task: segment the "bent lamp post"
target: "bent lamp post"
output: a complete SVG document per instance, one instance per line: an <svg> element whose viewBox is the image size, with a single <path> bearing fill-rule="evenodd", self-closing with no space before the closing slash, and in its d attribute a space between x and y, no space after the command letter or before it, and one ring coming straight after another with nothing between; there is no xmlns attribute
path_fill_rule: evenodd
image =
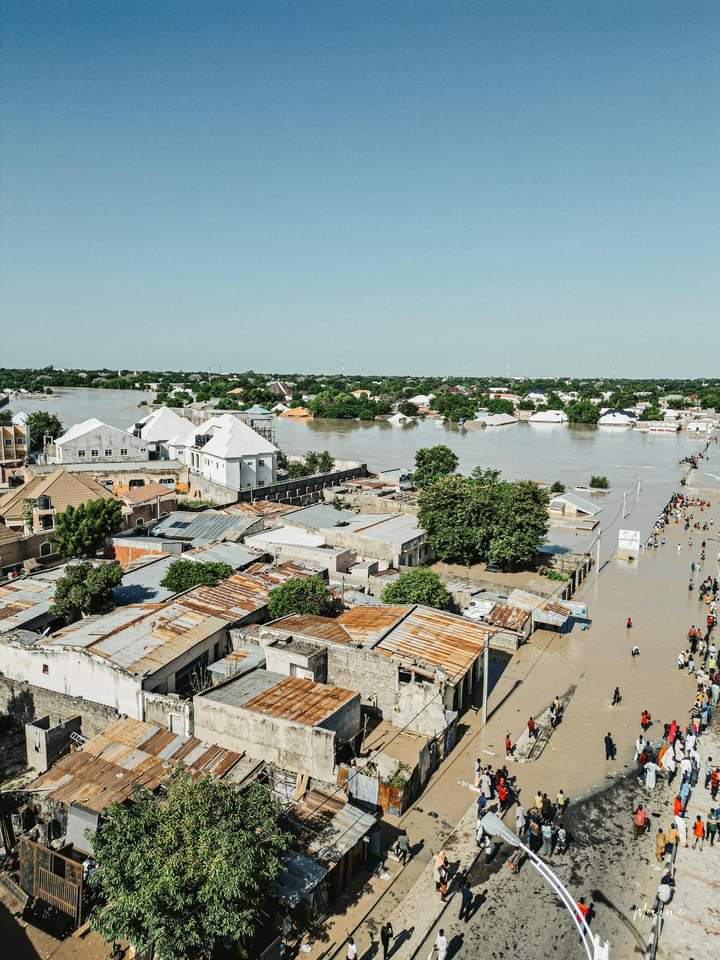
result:
<svg viewBox="0 0 720 960"><path fill-rule="evenodd" d="M593 934L587 922L577 908L576 902L567 889L551 869L531 849L521 842L517 835L509 829L495 813L489 812L479 819L484 831L491 836L502 840L509 845L522 850L527 856L533 866L547 882L570 913L577 928L588 960L609 960L609 946L607 942L601 944L599 936Z"/></svg>

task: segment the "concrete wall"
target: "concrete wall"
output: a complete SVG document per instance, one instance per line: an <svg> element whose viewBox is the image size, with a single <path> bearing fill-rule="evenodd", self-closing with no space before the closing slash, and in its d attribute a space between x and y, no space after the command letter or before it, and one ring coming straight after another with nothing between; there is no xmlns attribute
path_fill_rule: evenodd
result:
<svg viewBox="0 0 720 960"><path fill-rule="evenodd" d="M19 537L15 540L5 539L0 546L0 574L11 568L21 564L26 560L52 556L56 551L55 546L51 541L52 531L46 531Z"/></svg>
<svg viewBox="0 0 720 960"><path fill-rule="evenodd" d="M204 477L192 472L189 476L189 484L188 497L191 499L199 499L208 500L222 506L228 505L237 502L238 498L237 491L230 489Z"/></svg>
<svg viewBox="0 0 720 960"><path fill-rule="evenodd" d="M87 699L111 708L121 714L140 719L142 709L139 680L112 666L109 662L75 649L47 646L40 648L28 647L0 641L0 671L7 679L63 695L68 698ZM70 712L66 709L61 711L45 709L43 713ZM84 710L74 711L84 715Z"/></svg>
<svg viewBox="0 0 720 960"><path fill-rule="evenodd" d="M325 649L316 649L306 654L283 645L265 646L266 670L288 676L306 676L306 674L293 672L292 666L311 672L314 682L327 683L327 658Z"/></svg>
<svg viewBox="0 0 720 960"><path fill-rule="evenodd" d="M248 755L252 758L263 760L296 773L307 772L310 776L326 782L335 782L335 751L336 729L341 739L349 736L352 729L358 730L360 725L360 701L358 696L329 721L332 726L313 727L229 705L201 696L196 696L193 701L194 717L194 735L199 738Z"/></svg>
<svg viewBox="0 0 720 960"><path fill-rule="evenodd" d="M170 729L177 733L188 736L193 735L193 711L192 700L180 698L177 694L161 694L146 691L143 695L145 716L145 721L152 724Z"/></svg>
<svg viewBox="0 0 720 960"><path fill-rule="evenodd" d="M440 690L435 684L418 682L400 683L396 709L383 719L391 720L394 725L417 733L434 736L445 730L447 723L445 712L445 704Z"/></svg>
<svg viewBox="0 0 720 960"><path fill-rule="evenodd" d="M53 718L47 715L25 725L27 765L39 774L47 771L55 761L69 750L70 744L70 733L81 733L82 718L78 715L65 719Z"/></svg>
<svg viewBox="0 0 720 960"><path fill-rule="evenodd" d="M26 683L18 682L0 675L0 713L7 713L19 721L25 723L48 714L55 716L66 716L78 714L82 717L82 731L84 736L90 737L102 732L119 718L119 713L110 707L77 697L73 697Z"/></svg>
<svg viewBox="0 0 720 960"><path fill-rule="evenodd" d="M336 486L345 480L368 475L366 464L361 464L347 469L337 469L327 474L319 474L294 480L279 481L260 490L245 490L241 491L238 498L240 502L247 502L257 499L263 499L291 503L300 503L312 500L318 500L322 498L322 490L328 487Z"/></svg>
<svg viewBox="0 0 720 960"><path fill-rule="evenodd" d="M345 549L338 553L333 550L327 550L320 547L312 547L295 544L282 544L266 545L262 547L258 544L258 549L263 549L274 557L277 563L292 560L299 560L316 564L326 567L331 575L340 575L345 573L356 560L355 554L350 550Z"/></svg>

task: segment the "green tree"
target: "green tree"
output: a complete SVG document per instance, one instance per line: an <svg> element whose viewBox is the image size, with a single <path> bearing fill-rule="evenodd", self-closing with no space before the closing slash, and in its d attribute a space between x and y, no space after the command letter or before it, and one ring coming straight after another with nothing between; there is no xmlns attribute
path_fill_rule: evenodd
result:
<svg viewBox="0 0 720 960"><path fill-rule="evenodd" d="M75 558L94 557L106 538L120 530L123 524L121 503L113 498L106 500L91 500L75 508L71 506L55 517L55 530L53 539L61 556L66 559Z"/></svg>
<svg viewBox="0 0 720 960"><path fill-rule="evenodd" d="M288 479L298 479L310 475L311 471L310 469L304 461L292 461L287 463L286 474Z"/></svg>
<svg viewBox="0 0 720 960"><path fill-rule="evenodd" d="M546 535L548 519L547 511L549 499L548 494L532 481L517 481L510 483L503 483L488 558L491 562L499 565L504 569L533 566L539 549Z"/></svg>
<svg viewBox="0 0 720 960"><path fill-rule="evenodd" d="M395 580L384 588L382 595L382 602L388 604L421 604L442 610L454 610L453 599L436 574L427 568L416 568L403 573Z"/></svg>
<svg viewBox="0 0 720 960"><path fill-rule="evenodd" d="M589 482L589 486L594 489L601 489L605 490L609 488L609 482L607 476L595 475L591 475Z"/></svg>
<svg viewBox="0 0 720 960"><path fill-rule="evenodd" d="M513 403L510 400L497 398L492 398L487 404L488 411L492 414L508 414L512 415L514 411Z"/></svg>
<svg viewBox="0 0 720 960"><path fill-rule="evenodd" d="M398 410L404 417L416 417L418 414L418 407L413 403L409 401L403 401L398 406Z"/></svg>
<svg viewBox="0 0 720 960"><path fill-rule="evenodd" d="M433 402L433 408L442 414L444 417L453 422L457 422L461 419L466 420L472 420L478 407L477 401L470 397L460 394L441 393L437 396Z"/></svg>
<svg viewBox="0 0 720 960"><path fill-rule="evenodd" d="M337 612L337 602L330 593L324 580L318 574L305 578L295 578L275 588L270 591L268 609L270 618L274 619L295 614L311 614L327 616Z"/></svg>
<svg viewBox="0 0 720 960"><path fill-rule="evenodd" d="M4 409L0 411L0 426L12 426L12 417L13 415L11 409Z"/></svg>
<svg viewBox="0 0 720 960"><path fill-rule="evenodd" d="M501 479L497 471L477 468L470 478L456 475L444 476L419 492L419 518L439 558L450 563L470 564L490 560L507 568L532 564L546 534L548 494L530 481L511 482Z"/></svg>
<svg viewBox="0 0 720 960"><path fill-rule="evenodd" d="M566 489L565 485L559 481L554 481L550 488L550 493L564 493Z"/></svg>
<svg viewBox="0 0 720 960"><path fill-rule="evenodd" d="M27 427L30 437L30 446L32 451L43 450L44 437L49 436L54 440L63 433L63 428L61 423L57 416L46 411L38 411L29 415L28 420Z"/></svg>
<svg viewBox="0 0 720 960"><path fill-rule="evenodd" d="M56 616L61 616L69 620L75 619L78 615L86 615L100 613L113 606L112 590L122 581L123 571L117 563L105 563L96 566L88 562L68 565L64 576L56 584L51 613Z"/></svg>
<svg viewBox="0 0 720 960"><path fill-rule="evenodd" d="M282 867L282 857L290 838L279 826L280 811L266 786L256 783L240 792L208 777L196 779L180 767L170 780L165 798L160 799L145 788L135 788L130 804L112 804L93 840L100 899L91 916L91 926L108 941L126 940L139 949L153 946L158 960L207 960L224 937L237 941L250 940L261 918L261 907Z"/></svg>
<svg viewBox="0 0 720 960"><path fill-rule="evenodd" d="M416 451L415 460L414 483L420 488L426 487L441 477L454 473L458 465L458 457L445 445L438 445L428 448L421 448Z"/></svg>
<svg viewBox="0 0 720 960"><path fill-rule="evenodd" d="M567 405L566 411L569 422L580 424L596 424L600 416L600 407L589 400L588 399L574 401Z"/></svg>
<svg viewBox="0 0 720 960"><path fill-rule="evenodd" d="M663 414L659 407L651 405L645 408L640 415L639 420L642 421L656 421L663 420Z"/></svg>
<svg viewBox="0 0 720 960"><path fill-rule="evenodd" d="M161 581L160 585L176 593L183 592L198 585L213 586L232 575L234 569L229 564L221 562L198 562L191 560L178 559L172 562Z"/></svg>

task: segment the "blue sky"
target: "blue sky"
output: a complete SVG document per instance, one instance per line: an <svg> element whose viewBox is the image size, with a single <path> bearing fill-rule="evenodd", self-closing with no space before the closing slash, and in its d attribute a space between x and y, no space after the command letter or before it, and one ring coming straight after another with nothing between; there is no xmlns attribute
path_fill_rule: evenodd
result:
<svg viewBox="0 0 720 960"><path fill-rule="evenodd" d="M720 363L720 4L713 2L446 0L327 0L197 0L0 0L1 306L0 366L37 364L230 369L497 374L717 375Z"/></svg>

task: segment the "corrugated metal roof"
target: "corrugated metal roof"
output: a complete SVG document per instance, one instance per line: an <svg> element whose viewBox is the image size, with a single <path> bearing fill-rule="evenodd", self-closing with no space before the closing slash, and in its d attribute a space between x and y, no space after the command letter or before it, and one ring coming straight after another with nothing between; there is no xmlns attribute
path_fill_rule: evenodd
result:
<svg viewBox="0 0 720 960"><path fill-rule="evenodd" d="M326 617L307 614L309 615L292 615L273 622L272 628L285 630L293 634L300 634L337 643L348 643L351 639L349 634L337 620Z"/></svg>
<svg viewBox="0 0 720 960"><path fill-rule="evenodd" d="M400 606L383 605L379 606L361 606L355 607L340 616L338 621L350 636L353 641L365 645L371 645L375 643L389 630L411 611L411 606Z"/></svg>
<svg viewBox="0 0 720 960"><path fill-rule="evenodd" d="M440 669L453 681L463 676L483 651L485 643L494 630L475 623L471 620L426 607L416 606L409 615L403 618L374 649L380 652L399 658L402 662L432 669ZM371 612L375 608L360 608Z"/></svg>
<svg viewBox="0 0 720 960"><path fill-rule="evenodd" d="M323 864L331 868L343 858L347 852L354 848L376 824L376 818L340 798L338 794L330 795L318 790L312 790L307 793L303 799L292 807L290 816L299 833L305 851Z"/></svg>
<svg viewBox="0 0 720 960"><path fill-rule="evenodd" d="M221 780L234 766L243 755L190 737L180 736L166 729L132 719L117 721L102 733L86 742L81 749L61 759L48 771L30 785L31 790L47 789L53 800L66 804L75 803L100 813L114 802L123 802L129 798L135 784L153 791L169 779L177 763L182 762L196 778L207 774Z"/></svg>
<svg viewBox="0 0 720 960"><path fill-rule="evenodd" d="M500 628L521 632L531 614L527 609L506 603L497 603L486 617L487 622Z"/></svg>
<svg viewBox="0 0 720 960"><path fill-rule="evenodd" d="M297 677L287 677L245 703L244 708L260 713L311 726L315 726L334 714L340 708L359 696L354 691Z"/></svg>
<svg viewBox="0 0 720 960"><path fill-rule="evenodd" d="M47 613L53 599L55 587L54 583L32 578L12 580L0 585L0 634L20 627Z"/></svg>
<svg viewBox="0 0 720 960"><path fill-rule="evenodd" d="M174 511L152 528L151 535L155 537L163 537L172 539L193 540L209 542L223 540L239 540L245 532L257 522L255 518L241 514L230 515L213 509L199 512L191 511Z"/></svg>

